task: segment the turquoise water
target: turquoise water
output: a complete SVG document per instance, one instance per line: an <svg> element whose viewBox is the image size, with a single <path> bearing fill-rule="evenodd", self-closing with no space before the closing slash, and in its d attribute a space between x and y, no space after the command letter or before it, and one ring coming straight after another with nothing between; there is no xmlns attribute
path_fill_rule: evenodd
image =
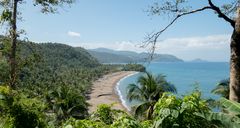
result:
<svg viewBox="0 0 240 128"><path fill-rule="evenodd" d="M224 79L229 78L229 63L225 62L208 62L198 63L184 62L174 63L170 62L172 63L152 63L147 66L147 71L149 71L154 74L161 74L166 75L167 82L168 81L169 81L174 84L177 89L178 93L179 96L188 94L189 93L196 87L196 82L198 86L202 93L204 98L214 98L214 99L218 98L218 96L211 94L211 91L220 80ZM125 78L120 81L119 82L117 88L119 92L122 101L124 105L130 109L130 106L137 104L136 102L131 103L126 99L127 87L130 83L136 83L137 78L142 74L140 73L130 76Z"/></svg>

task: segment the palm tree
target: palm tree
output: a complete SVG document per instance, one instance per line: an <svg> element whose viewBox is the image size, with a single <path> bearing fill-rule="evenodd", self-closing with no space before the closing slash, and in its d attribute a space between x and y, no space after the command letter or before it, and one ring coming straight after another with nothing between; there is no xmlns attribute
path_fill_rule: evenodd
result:
<svg viewBox="0 0 240 128"><path fill-rule="evenodd" d="M229 86L229 79L223 79L225 80L221 80L217 85L216 88L214 88L211 92L215 94L217 94L227 99L229 99L229 91L230 93Z"/></svg>
<svg viewBox="0 0 240 128"><path fill-rule="evenodd" d="M144 118L151 119L152 114L153 112L153 108L155 104L165 91L166 92L171 92L175 93L177 92L176 89L174 85L166 81L165 76L161 75L159 75L156 77L151 74L152 73L146 72L145 71L145 75L139 77L137 83L139 84L130 84L128 88L127 97L130 101L131 102L132 100L136 100L141 102L141 104L133 107L135 116L138 117Z"/></svg>
<svg viewBox="0 0 240 128"><path fill-rule="evenodd" d="M56 112L57 120L59 121L64 120L68 118L73 117L80 119L82 119L86 117L87 114L88 116L87 110L88 104L85 99L81 92L80 92L73 88L67 85L60 85L58 88L53 91L47 92L50 94L47 94L46 98L48 102L50 110L52 110L55 114Z"/></svg>

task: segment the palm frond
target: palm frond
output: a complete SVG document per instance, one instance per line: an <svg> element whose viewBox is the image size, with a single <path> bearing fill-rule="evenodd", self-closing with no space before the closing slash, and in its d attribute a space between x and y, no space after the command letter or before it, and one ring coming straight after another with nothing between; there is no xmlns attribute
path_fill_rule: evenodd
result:
<svg viewBox="0 0 240 128"><path fill-rule="evenodd" d="M150 102L144 102L138 105L134 106L134 115L138 118L145 118L149 116L150 115L152 115L146 110L149 110L150 107L152 107Z"/></svg>
<svg viewBox="0 0 240 128"><path fill-rule="evenodd" d="M229 97L229 91L230 93L229 86L229 79L224 79L226 80L222 80L217 84L216 88L215 88L210 92L216 94L228 99Z"/></svg>
<svg viewBox="0 0 240 128"><path fill-rule="evenodd" d="M135 84L131 84L128 86L127 97L131 102L134 98L136 100L145 101L146 99L146 98L143 92L139 86Z"/></svg>
<svg viewBox="0 0 240 128"><path fill-rule="evenodd" d="M172 84L168 82L164 85L163 84L163 88L165 92L170 92L177 93L177 91L176 87Z"/></svg>
<svg viewBox="0 0 240 128"><path fill-rule="evenodd" d="M151 74L152 73L146 72L146 74L142 76L139 77L137 82L138 84L139 85L133 84L131 84L128 86L127 97L130 101L135 100L143 101L141 102L143 103L135 107L134 111L136 116L141 116L141 114L145 115L145 118L150 118L152 114L154 104L155 104L165 91L166 92L172 92L176 93L177 91L174 85L170 83L166 80L164 75L159 75L156 77Z"/></svg>

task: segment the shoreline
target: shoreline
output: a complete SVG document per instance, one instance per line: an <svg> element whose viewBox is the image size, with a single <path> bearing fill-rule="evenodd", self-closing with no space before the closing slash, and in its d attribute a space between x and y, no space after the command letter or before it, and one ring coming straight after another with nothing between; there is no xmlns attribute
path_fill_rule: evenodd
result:
<svg viewBox="0 0 240 128"><path fill-rule="evenodd" d="M121 95L119 94L118 87L120 81L124 79L137 73L136 71L122 71L118 72L112 73L102 76L104 77L100 78L94 82L93 83L91 92L89 95L90 99L86 101L90 104L89 109L89 113L96 111L98 105L102 104L106 104L110 105L113 104L112 108L115 109L119 109L124 111L128 111L128 109L124 104L121 99Z"/></svg>
<svg viewBox="0 0 240 128"><path fill-rule="evenodd" d="M132 109L128 107L125 100L123 99L123 95L122 95L120 90L119 87L121 81L124 80L129 77L135 75L139 73L140 72L134 72L134 73L127 75L120 79L116 84L114 90L115 88L115 91L116 95L120 98L118 98L120 102L129 113L131 110Z"/></svg>

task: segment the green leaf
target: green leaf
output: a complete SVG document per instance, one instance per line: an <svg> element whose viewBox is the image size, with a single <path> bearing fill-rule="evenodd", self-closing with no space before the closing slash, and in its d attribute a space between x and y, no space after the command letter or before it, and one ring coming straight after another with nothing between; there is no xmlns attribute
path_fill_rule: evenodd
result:
<svg viewBox="0 0 240 128"><path fill-rule="evenodd" d="M166 108L162 109L161 108L160 112L163 117L166 117L170 115L171 113L170 109Z"/></svg>
<svg viewBox="0 0 240 128"><path fill-rule="evenodd" d="M155 122L154 123L154 128L158 128L162 125L162 121L163 122L165 118L162 118L160 119Z"/></svg>
<svg viewBox="0 0 240 128"><path fill-rule="evenodd" d="M197 113L199 114L194 114L200 116L210 121L217 120L217 121L221 121L222 125L223 125L228 128L239 128L240 124L240 118L239 118L236 116L224 113L218 112L220 113L215 113L201 114Z"/></svg>
<svg viewBox="0 0 240 128"><path fill-rule="evenodd" d="M12 16L11 10L10 12L7 8L6 10L3 10L1 15L0 18L1 21L10 21L10 20Z"/></svg>
<svg viewBox="0 0 240 128"><path fill-rule="evenodd" d="M179 114L180 113L176 110L171 110L171 114L174 118L178 118Z"/></svg>
<svg viewBox="0 0 240 128"><path fill-rule="evenodd" d="M224 98L221 98L220 100L220 104L227 110L230 112L231 112L237 115L240 114L240 103L233 101L228 100Z"/></svg>

